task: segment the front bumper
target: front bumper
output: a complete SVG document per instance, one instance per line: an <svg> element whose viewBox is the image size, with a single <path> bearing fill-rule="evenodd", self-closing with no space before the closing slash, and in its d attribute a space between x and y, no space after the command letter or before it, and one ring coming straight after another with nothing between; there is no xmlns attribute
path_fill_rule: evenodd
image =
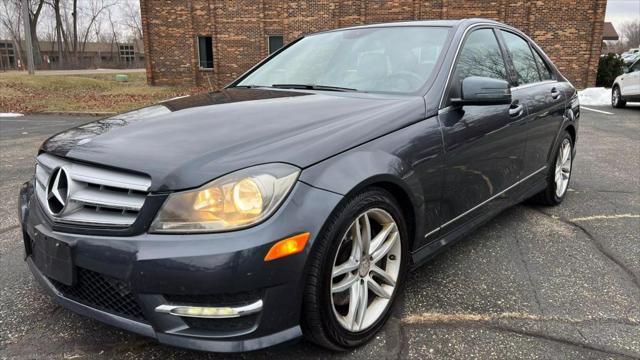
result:
<svg viewBox="0 0 640 360"><path fill-rule="evenodd" d="M226 233L179 235L143 234L132 236L102 236L54 231L28 184L20 192L20 218L24 236L26 261L35 278L57 303L78 313L139 334L155 338L161 343L204 351L233 352L254 350L293 340L302 334L299 324L306 259L324 222L341 199L339 195L315 188L299 182L281 208L266 222L248 229ZM261 302L261 310L244 316L221 319L183 317L155 309L160 306L183 305L214 307L241 306ZM302 253L268 262L263 260L270 247L279 240L300 232L311 232L311 238ZM61 269L67 267L73 276L62 279L59 275ZM60 248L69 249L67 259Z"/></svg>

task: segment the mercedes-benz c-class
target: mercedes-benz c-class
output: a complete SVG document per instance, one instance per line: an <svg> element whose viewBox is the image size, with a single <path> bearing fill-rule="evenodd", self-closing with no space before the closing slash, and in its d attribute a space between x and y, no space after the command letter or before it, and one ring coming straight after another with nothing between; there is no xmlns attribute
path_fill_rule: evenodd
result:
<svg viewBox="0 0 640 360"><path fill-rule="evenodd" d="M372 25L326 31L302 37L274 53L220 91L179 98L90 123L54 135L43 143L37 155L34 178L21 188L19 207L27 263L36 280L61 306L103 322L177 346L219 352L249 351L302 338L335 350L351 349L371 339L386 321L409 272L507 207L528 199L551 206L561 203L567 194L575 150L580 111L575 89L531 39L515 28L482 18L450 21L423 21Z"/></svg>

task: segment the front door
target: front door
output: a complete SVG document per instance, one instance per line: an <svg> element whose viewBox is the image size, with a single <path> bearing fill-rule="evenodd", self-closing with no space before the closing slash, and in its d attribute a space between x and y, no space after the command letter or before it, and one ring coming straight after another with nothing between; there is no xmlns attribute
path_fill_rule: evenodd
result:
<svg viewBox="0 0 640 360"><path fill-rule="evenodd" d="M445 177L443 193L442 214L443 218L442 231L447 232L478 214L477 209L517 182L522 170L522 160L526 136L522 126L527 116L526 107L518 103L510 105L450 106L445 102L439 116L443 134L445 154ZM508 75L503 54L492 28L481 28L470 33L464 41L453 72L447 99L460 97L460 84L464 78L472 76L490 77L507 81Z"/></svg>

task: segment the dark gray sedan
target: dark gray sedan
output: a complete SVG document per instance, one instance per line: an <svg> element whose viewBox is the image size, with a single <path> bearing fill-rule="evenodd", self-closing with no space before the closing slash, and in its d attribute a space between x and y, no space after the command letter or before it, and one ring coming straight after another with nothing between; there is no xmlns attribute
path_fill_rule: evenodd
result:
<svg viewBox="0 0 640 360"><path fill-rule="evenodd" d="M364 344L384 325L408 272L508 207L527 199L548 205L560 205L568 190L580 114L576 91L532 40L516 29L487 19L427 21L373 25L323 32L301 38L270 56L223 90L164 102L61 132L44 142L38 154L34 179L23 186L20 195L20 213L27 263L39 283L62 306L112 325L158 339L161 343L209 351L228 352L253 350L297 339L301 336L330 349L343 350Z"/></svg>

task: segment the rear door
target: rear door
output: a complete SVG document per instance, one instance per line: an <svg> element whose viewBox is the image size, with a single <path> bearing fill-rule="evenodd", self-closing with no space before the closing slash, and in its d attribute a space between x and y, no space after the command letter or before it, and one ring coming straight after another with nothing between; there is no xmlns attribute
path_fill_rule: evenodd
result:
<svg viewBox="0 0 640 360"><path fill-rule="evenodd" d="M504 30L500 30L502 42L510 60L513 87L512 92L513 99L526 106L529 115L526 120L522 131L526 131L526 140L523 169L521 179L542 170L547 165L554 141L562 123L565 109L564 87L554 77L548 65L526 39L514 33Z"/></svg>
<svg viewBox="0 0 640 360"><path fill-rule="evenodd" d="M477 76L508 80L508 74L503 52L499 44L493 28L479 28L470 32L464 40L456 60L443 106L439 113L445 150L445 179L443 192L442 215L443 222L442 230L446 232L469 220L479 214L477 210L495 196L517 182L522 169L522 158L524 151L525 132L522 127L527 111L519 104L509 105L451 106L449 100L460 96L461 81L466 77Z"/></svg>

